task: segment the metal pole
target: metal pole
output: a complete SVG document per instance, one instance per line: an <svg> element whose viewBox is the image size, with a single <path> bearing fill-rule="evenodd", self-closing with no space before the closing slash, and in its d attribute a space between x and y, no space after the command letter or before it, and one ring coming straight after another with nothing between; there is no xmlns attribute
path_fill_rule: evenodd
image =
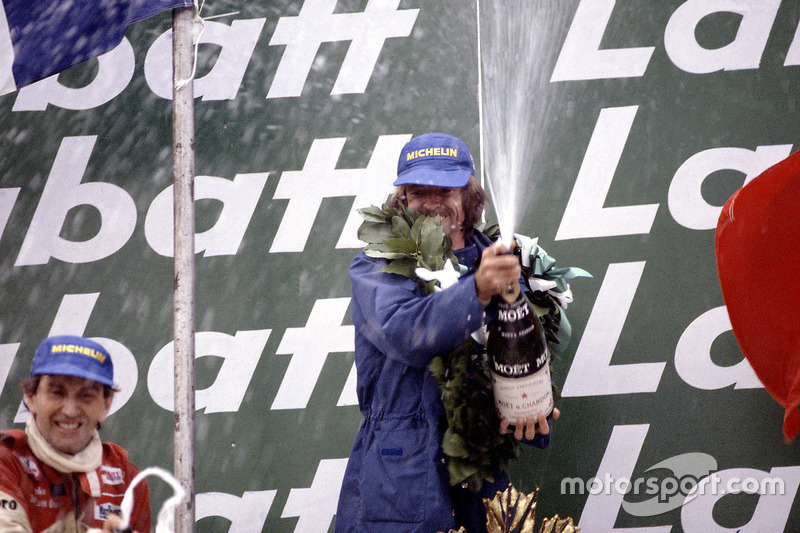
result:
<svg viewBox="0 0 800 533"><path fill-rule="evenodd" d="M478 83L477 87L478 91L479 132L479 155L480 159L479 182L484 189L486 188L485 175L484 170L485 166L484 161L484 128L483 105L482 61L481 32L481 13L480 0L476 0L477 38L477 48L478 60L477 65ZM485 213L482 215L485 221Z"/></svg>
<svg viewBox="0 0 800 533"><path fill-rule="evenodd" d="M186 492L186 498L176 507L174 533L189 533L194 531L195 517L195 338L194 290L195 286L194 245L195 224L194 219L194 149L193 90L192 74L193 66L193 28L195 12L194 7L173 9L173 138L174 220L174 348L175 358L174 377L175 381L174 424L174 475Z"/></svg>

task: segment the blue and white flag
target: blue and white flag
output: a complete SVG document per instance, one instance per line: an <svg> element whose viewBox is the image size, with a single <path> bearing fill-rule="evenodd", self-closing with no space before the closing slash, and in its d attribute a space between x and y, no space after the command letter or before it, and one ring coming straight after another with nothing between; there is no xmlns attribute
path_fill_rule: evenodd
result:
<svg viewBox="0 0 800 533"><path fill-rule="evenodd" d="M120 43L129 25L167 10L195 5L193 0L0 0L0 95L8 93L111 50Z"/></svg>

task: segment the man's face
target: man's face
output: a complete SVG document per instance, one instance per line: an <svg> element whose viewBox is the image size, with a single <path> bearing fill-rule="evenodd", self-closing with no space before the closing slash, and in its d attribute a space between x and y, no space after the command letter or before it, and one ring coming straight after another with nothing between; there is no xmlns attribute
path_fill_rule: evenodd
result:
<svg viewBox="0 0 800 533"><path fill-rule="evenodd" d="M111 407L112 397L105 398L103 385L95 381L71 376L43 375L34 394L26 395L26 403L33 415L39 431L49 444L59 451L68 454L76 454L88 446L98 423L104 421Z"/></svg>
<svg viewBox="0 0 800 533"><path fill-rule="evenodd" d="M444 233L452 239L454 249L464 248L464 232L463 225L465 217L463 209L463 188L452 188L417 185L407 185L406 190L406 196L407 206L413 210L429 216L441 215Z"/></svg>

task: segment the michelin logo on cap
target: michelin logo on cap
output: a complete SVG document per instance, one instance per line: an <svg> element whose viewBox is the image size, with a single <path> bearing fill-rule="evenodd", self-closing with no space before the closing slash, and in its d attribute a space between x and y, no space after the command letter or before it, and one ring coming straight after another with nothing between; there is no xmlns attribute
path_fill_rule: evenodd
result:
<svg viewBox="0 0 800 533"><path fill-rule="evenodd" d="M85 355L93 358L97 360L101 363L105 363L106 355L103 353L90 347L71 344L56 344L51 347L51 354L66 353L73 353Z"/></svg>
<svg viewBox="0 0 800 533"><path fill-rule="evenodd" d="M441 156L458 158L458 151L456 148L440 147L433 148L428 148L409 152L406 156L406 161L410 161L416 159L424 157L430 157Z"/></svg>

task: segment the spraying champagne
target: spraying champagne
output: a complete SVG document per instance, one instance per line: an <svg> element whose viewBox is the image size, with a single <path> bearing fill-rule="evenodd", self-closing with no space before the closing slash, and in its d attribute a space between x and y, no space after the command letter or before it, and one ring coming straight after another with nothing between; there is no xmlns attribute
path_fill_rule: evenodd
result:
<svg viewBox="0 0 800 533"><path fill-rule="evenodd" d="M490 364L492 386L497 411L500 418L507 418L513 423L519 418L535 417L541 413L550 418L554 407L549 365L549 353L543 328L530 303L521 292L519 281L514 281L495 300L498 310L498 317L489 324L487 346Z"/></svg>

